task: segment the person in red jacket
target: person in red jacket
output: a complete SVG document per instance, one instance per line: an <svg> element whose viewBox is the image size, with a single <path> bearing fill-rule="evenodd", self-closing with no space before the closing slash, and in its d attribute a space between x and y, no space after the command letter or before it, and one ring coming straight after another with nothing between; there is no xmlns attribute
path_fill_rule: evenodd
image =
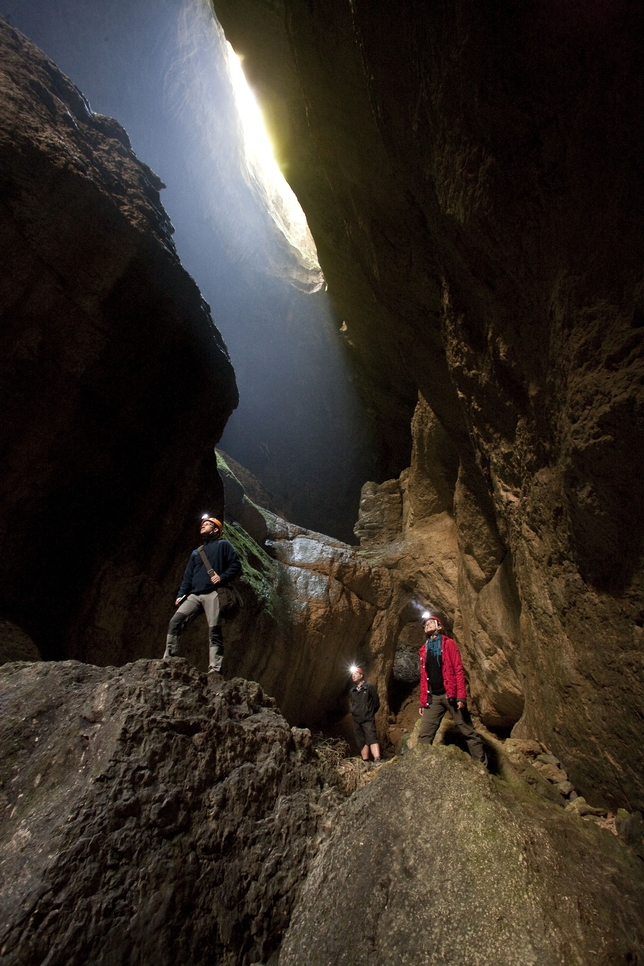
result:
<svg viewBox="0 0 644 966"><path fill-rule="evenodd" d="M432 743L445 712L449 711L455 723L466 740L471 757L487 765L487 757L482 740L464 716L467 698L464 672L460 653L455 641L443 634L442 622L435 615L429 614L424 619L425 642L419 650L420 664L420 714L422 718L418 739L420 743Z"/></svg>

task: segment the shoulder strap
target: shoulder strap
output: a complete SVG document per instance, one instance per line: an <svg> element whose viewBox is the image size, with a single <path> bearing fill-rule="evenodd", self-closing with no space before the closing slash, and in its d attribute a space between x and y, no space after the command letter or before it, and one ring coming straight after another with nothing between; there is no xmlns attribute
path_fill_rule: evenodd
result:
<svg viewBox="0 0 644 966"><path fill-rule="evenodd" d="M197 548L197 552L198 552L205 567L208 576L212 576L215 572L205 552L203 544Z"/></svg>

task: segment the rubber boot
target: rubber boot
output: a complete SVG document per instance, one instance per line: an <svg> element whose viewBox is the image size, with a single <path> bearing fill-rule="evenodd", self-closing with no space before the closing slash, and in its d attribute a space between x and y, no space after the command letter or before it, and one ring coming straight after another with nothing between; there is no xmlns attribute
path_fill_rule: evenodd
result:
<svg viewBox="0 0 644 966"><path fill-rule="evenodd" d="M179 638L168 634L167 638L165 651L163 657L163 661L168 661L175 657L177 657L179 652Z"/></svg>

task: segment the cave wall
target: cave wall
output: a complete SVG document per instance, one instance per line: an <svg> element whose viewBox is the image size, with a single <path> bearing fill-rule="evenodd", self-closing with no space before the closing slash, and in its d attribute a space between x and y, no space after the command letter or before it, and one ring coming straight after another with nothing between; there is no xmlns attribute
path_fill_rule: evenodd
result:
<svg viewBox="0 0 644 966"><path fill-rule="evenodd" d="M576 4L508 2L482 6L457 0L392 8L383 2L286 0L272 5L215 0L215 10L265 108L286 172L308 218L363 389L381 421L383 439L408 432L406 409L419 389L450 441L447 478L456 453L459 466L452 507L462 565L453 620L482 689L496 668L483 660L481 630L505 652L525 704L515 733L536 734L566 760L573 782L602 789L608 801L642 802L642 479L642 138L641 7L635 2Z"/></svg>
<svg viewBox="0 0 644 966"><path fill-rule="evenodd" d="M213 449L237 400L235 380L225 345L194 282L181 267L171 237L173 229L159 201L160 180L130 149L127 134L115 120L91 113L83 97L51 61L4 21L0 21L0 223L2 262L0 289L3 348L0 370L2 481L0 485L0 609L3 617L29 636L44 658L75 657L105 664L161 653L168 616L159 602L171 602L202 511L223 510L223 493Z"/></svg>

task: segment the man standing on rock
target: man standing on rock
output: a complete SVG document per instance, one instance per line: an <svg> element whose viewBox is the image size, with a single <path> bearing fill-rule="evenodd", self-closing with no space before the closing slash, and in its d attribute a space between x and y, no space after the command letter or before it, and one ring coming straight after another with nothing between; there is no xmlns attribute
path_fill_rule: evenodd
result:
<svg viewBox="0 0 644 966"><path fill-rule="evenodd" d="M223 660L223 637L221 629L220 602L218 590L226 587L241 572L241 564L237 553L231 543L221 538L222 523L214 517L204 517L201 522L200 535L204 544L191 553L175 603L177 609L169 624L164 660L178 656L180 633L201 611L205 613L209 628L209 672L220 672Z"/></svg>
<svg viewBox="0 0 644 966"><path fill-rule="evenodd" d="M425 642L419 650L420 664L420 714L422 718L418 739L419 743L432 743L445 712L449 711L455 723L466 740L471 756L487 766L487 757L482 740L473 727L465 718L463 712L467 713L466 703L467 699L465 678L461 656L455 641L443 634L442 623L436 615L424 615Z"/></svg>
<svg viewBox="0 0 644 966"><path fill-rule="evenodd" d="M378 692L374 685L365 681L363 669L354 665L351 669L351 674L354 685L350 690L351 712L354 722L354 731L356 739L363 761L368 762L370 750L373 757L374 765L379 765L381 762L379 746L375 723L375 715L380 706Z"/></svg>

